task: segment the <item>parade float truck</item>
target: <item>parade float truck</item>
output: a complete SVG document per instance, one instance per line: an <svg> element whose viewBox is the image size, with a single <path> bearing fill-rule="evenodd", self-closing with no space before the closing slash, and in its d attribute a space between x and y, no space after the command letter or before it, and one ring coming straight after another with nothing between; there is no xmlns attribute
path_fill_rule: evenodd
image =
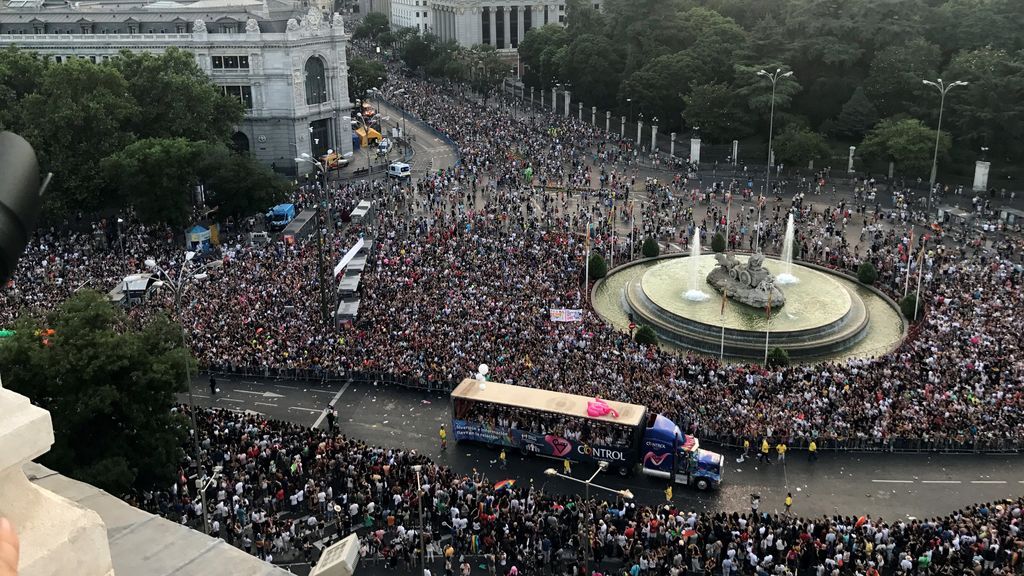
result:
<svg viewBox="0 0 1024 576"><path fill-rule="evenodd" d="M705 490L719 486L724 470L724 460L721 454L701 449L697 438L683 434L674 422L662 415L651 412L644 406L474 379L464 379L451 394L452 424L451 433L456 442L466 441L518 450L522 453L586 463L607 462L608 468L624 476L637 472L666 479L675 476L675 482Z"/></svg>

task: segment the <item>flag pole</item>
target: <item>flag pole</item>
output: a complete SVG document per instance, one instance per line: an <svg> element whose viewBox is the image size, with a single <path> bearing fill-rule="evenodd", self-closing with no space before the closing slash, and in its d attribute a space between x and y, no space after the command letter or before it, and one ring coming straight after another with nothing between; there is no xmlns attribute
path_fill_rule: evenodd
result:
<svg viewBox="0 0 1024 576"><path fill-rule="evenodd" d="M920 308L920 296L923 273L924 251L924 247L922 247L920 256L918 278L915 299L914 322L916 322L918 318L918 312Z"/></svg>
<svg viewBox="0 0 1024 576"><path fill-rule="evenodd" d="M765 342L764 365L767 369L768 351L769 337L770 329L771 311L772 291L774 287L770 285L769 290L767 308L766 331Z"/></svg>
<svg viewBox="0 0 1024 576"><path fill-rule="evenodd" d="M589 283L589 270L590 248L590 235L589 216L586 225L585 248L585 255L584 268L585 274L584 297L584 302L588 301Z"/></svg>
<svg viewBox="0 0 1024 576"><path fill-rule="evenodd" d="M909 283L911 270L912 256L912 252L914 239L913 234L913 228L911 228L910 235L910 241L909 241L906 253L907 259L907 268L905 284L904 297L906 297L909 291Z"/></svg>
<svg viewBox="0 0 1024 576"><path fill-rule="evenodd" d="M727 289L723 291L723 298L720 313L721 330L720 351L720 362L724 361L724 335L725 331L724 318L724 311L726 303L727 295Z"/></svg>

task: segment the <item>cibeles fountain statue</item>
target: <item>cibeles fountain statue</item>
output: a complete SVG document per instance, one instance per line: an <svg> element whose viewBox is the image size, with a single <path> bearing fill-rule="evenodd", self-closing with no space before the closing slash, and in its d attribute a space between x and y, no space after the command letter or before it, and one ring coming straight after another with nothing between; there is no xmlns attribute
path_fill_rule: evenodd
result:
<svg viewBox="0 0 1024 576"><path fill-rule="evenodd" d="M727 297L752 307L765 308L770 301L772 308L781 308L785 303L785 294L776 286L775 278L763 265L764 255L760 253L751 255L745 262L740 262L733 253L719 253L715 255L718 265L707 276L706 281L717 290L725 293Z"/></svg>

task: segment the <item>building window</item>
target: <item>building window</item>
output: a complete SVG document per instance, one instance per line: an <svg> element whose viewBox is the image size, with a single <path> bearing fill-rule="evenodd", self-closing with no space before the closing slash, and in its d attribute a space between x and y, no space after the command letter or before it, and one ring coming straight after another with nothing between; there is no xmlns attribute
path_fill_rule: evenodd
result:
<svg viewBox="0 0 1024 576"><path fill-rule="evenodd" d="M33 29L35 34L44 34L44 27L42 26L37 25L33 27Z"/></svg>
<svg viewBox="0 0 1024 576"><path fill-rule="evenodd" d="M524 34L532 29L532 13L533 11L531 6L526 6L524 10L523 16L524 28Z"/></svg>
<svg viewBox="0 0 1024 576"><path fill-rule="evenodd" d="M223 93L242 102L243 106L246 110L252 110L252 97L251 86L222 86Z"/></svg>
<svg viewBox="0 0 1024 576"><path fill-rule="evenodd" d="M63 60L62 56L55 56L54 59L57 64L61 64L63 61Z"/></svg>
<svg viewBox="0 0 1024 576"><path fill-rule="evenodd" d="M224 65L223 58L222 56L212 56L212 69L223 69Z"/></svg>
<svg viewBox="0 0 1024 576"><path fill-rule="evenodd" d="M497 49L501 49L505 48L505 37L504 33L505 11L500 9L496 11L495 18L495 31L496 41L495 46Z"/></svg>
<svg viewBox="0 0 1024 576"><path fill-rule="evenodd" d="M305 76L306 104L310 105L323 103L328 101L326 75L324 61L320 58L315 56L308 59L305 65Z"/></svg>
<svg viewBox="0 0 1024 576"><path fill-rule="evenodd" d="M128 28L128 33L133 35L137 33L137 27L132 25L131 24Z"/></svg>
<svg viewBox="0 0 1024 576"><path fill-rule="evenodd" d="M239 69L239 60L238 56L224 56L224 69Z"/></svg>
<svg viewBox="0 0 1024 576"><path fill-rule="evenodd" d="M249 63L248 56L240 56L238 57L239 61L239 68L242 69L248 69L249 67Z"/></svg>
<svg viewBox="0 0 1024 576"><path fill-rule="evenodd" d="M183 24L180 24L176 25L176 32L180 34L181 34L186 32L186 26Z"/></svg>
<svg viewBox="0 0 1024 576"><path fill-rule="evenodd" d="M560 23L564 23L565 21L565 16L563 15L559 15L559 21Z"/></svg>
<svg viewBox="0 0 1024 576"><path fill-rule="evenodd" d="M481 44L489 45L492 43L490 33L490 7L483 7L481 14L481 23L482 37Z"/></svg>

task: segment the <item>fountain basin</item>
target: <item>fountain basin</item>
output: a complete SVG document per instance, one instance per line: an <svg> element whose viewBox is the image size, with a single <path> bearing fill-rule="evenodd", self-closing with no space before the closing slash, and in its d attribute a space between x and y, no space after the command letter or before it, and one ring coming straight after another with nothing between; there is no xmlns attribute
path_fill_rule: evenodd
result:
<svg viewBox="0 0 1024 576"><path fill-rule="evenodd" d="M632 321L649 325L657 332L664 347L719 355L725 326L725 355L736 358L763 359L766 327L769 347L782 347L796 360L827 359L852 356L868 356L889 352L903 339L904 327L901 316L891 301L840 275L797 264L792 265L798 283L785 286L786 307L774 311L769 325L764 310L728 301L722 314L721 297L716 294L706 302L692 302L683 296L680 286L688 276L682 275L695 267L705 273L717 265L712 255L703 255L690 262L690 258L673 256L635 263L616 269L594 289L593 302L596 311L613 324ZM785 263L767 258L763 265L774 274L779 273Z"/></svg>

